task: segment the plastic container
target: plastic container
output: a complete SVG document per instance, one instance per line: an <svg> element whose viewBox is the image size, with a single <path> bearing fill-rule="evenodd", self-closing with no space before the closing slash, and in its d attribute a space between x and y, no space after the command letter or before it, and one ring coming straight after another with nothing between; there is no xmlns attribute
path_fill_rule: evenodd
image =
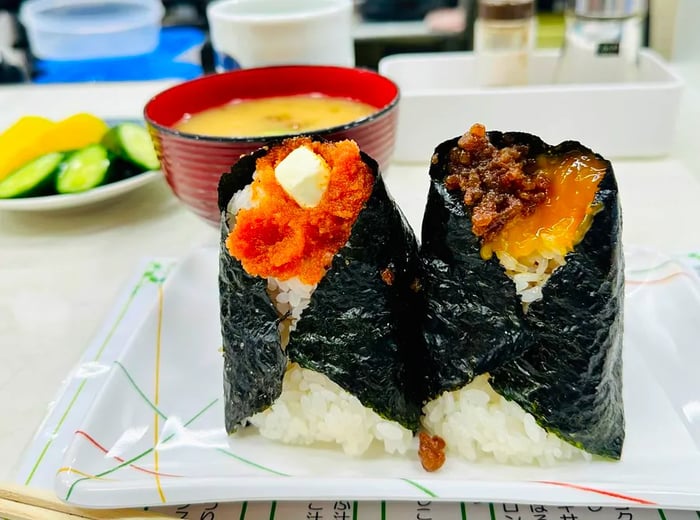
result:
<svg viewBox="0 0 700 520"><path fill-rule="evenodd" d="M384 57L379 63L379 72L397 83L402 91L394 160L404 162L428 162L436 144L463 133L475 122L481 122L490 130L516 130L536 134L547 142L556 143L569 139L578 140L607 158L658 157L668 154L674 141L675 128L679 113L683 81L662 58L649 49L641 49L639 56L639 75L634 82L557 84L552 83L560 52L537 50L531 55L528 85L513 87L481 87L476 78L475 54L469 52L406 54ZM595 72L591 71L590 78L596 78Z"/></svg>
<svg viewBox="0 0 700 520"><path fill-rule="evenodd" d="M30 0L23 4L20 13L20 20L26 28L31 50L37 58L51 60L76 60L131 56L149 53L157 47L164 9L160 0Z"/></svg>

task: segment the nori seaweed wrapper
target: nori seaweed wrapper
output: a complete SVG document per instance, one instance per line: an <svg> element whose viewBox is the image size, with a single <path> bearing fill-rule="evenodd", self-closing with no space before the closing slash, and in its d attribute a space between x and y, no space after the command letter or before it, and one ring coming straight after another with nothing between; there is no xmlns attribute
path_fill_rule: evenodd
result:
<svg viewBox="0 0 700 520"><path fill-rule="evenodd" d="M475 376L488 372L493 389L532 414L541 426L588 452L615 459L620 458L624 437L624 416L622 396L622 332L624 285L624 264L621 240L621 215L616 182L611 164L606 161L606 173L599 183L594 202L602 205L602 209L594 215L591 226L583 238L566 257L566 263L555 270L544 285L541 299L530 304L527 313L523 309L513 281L495 256L486 261L480 256L481 240L472 232L471 209L464 204L462 191L449 191L444 184L449 151L457 145L458 137L440 144L435 151L429 173L431 179L422 230L423 288L427 302L424 320L424 335L430 359L429 398L435 398L445 391L457 390L472 381ZM490 142L498 149L514 145L527 145L529 158L544 154L558 158L574 151L604 159L576 142L568 141L551 147L535 136L520 132L501 133L487 132Z"/></svg>
<svg viewBox="0 0 700 520"><path fill-rule="evenodd" d="M375 176L373 191L353 226L349 240L334 257L332 265L314 291L283 352L278 331L279 316L266 291L266 279L248 275L238 260L230 255L224 242L229 232L226 208L234 193L251 183L257 158L267 153L267 148L242 158L221 179L219 186L219 208L222 214L219 283L224 362L225 416L227 432L233 432L252 415L269 407L281 393L283 376L289 360L325 375L386 419L393 420L414 431L418 428L421 398L424 394L418 372L422 350L417 284L419 268L418 245L412 230L396 204L387 192L375 161L362 152L361 157Z"/></svg>

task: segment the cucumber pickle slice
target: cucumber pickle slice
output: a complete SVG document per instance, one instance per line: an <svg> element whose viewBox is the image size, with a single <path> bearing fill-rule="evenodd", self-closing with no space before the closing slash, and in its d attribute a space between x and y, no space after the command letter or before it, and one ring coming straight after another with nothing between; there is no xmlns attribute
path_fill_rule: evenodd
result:
<svg viewBox="0 0 700 520"><path fill-rule="evenodd" d="M119 124L110 129L102 140L103 144L113 153L124 158L145 170L156 170L160 168L160 164L148 131L142 126L135 123L128 122Z"/></svg>
<svg viewBox="0 0 700 520"><path fill-rule="evenodd" d="M41 195L51 190L56 174L59 170L65 155L64 153L56 152L43 155L31 161L13 172L0 183L0 198L15 198Z"/></svg>
<svg viewBox="0 0 700 520"><path fill-rule="evenodd" d="M99 144L94 144L78 150L70 154L57 175L55 188L58 193L62 194L79 193L99 186L107 182L110 165L109 153L106 147Z"/></svg>

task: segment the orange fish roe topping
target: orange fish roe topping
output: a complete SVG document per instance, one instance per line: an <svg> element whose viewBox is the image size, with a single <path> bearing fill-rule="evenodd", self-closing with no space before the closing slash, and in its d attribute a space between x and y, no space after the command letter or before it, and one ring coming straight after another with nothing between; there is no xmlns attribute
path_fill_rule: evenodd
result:
<svg viewBox="0 0 700 520"><path fill-rule="evenodd" d="M236 224L225 242L230 254L240 260L246 272L254 276L273 277L284 280L297 276L305 284L317 284L331 265L333 257L348 240L354 223L371 193L374 183L374 176L369 167L361 160L357 144L350 140L333 143L315 142L305 136L286 140L256 161L256 176L252 184L252 200L254 207L241 209L236 216ZM276 180L274 168L292 151L303 144L324 159L330 169L330 179L326 190L317 206L309 208L301 208Z"/></svg>

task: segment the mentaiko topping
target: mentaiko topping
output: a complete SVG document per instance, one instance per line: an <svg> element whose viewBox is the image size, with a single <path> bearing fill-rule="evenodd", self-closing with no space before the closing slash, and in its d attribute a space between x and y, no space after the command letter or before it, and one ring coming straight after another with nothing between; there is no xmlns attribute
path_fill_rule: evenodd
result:
<svg viewBox="0 0 700 520"><path fill-rule="evenodd" d="M314 142L309 138L301 137L286 140L279 146L274 147L256 161L256 172L252 186L252 207L242 209L236 214L235 225L227 238L226 245L231 255L240 260L246 272L254 276L273 277L282 280L297 277L305 284L315 284L319 282L332 262L333 257L348 240L353 224L371 193L375 179L369 167L362 161L357 144L349 140L333 143ZM283 160L301 146L320 156L330 171L327 185L318 203L309 207L302 207L277 180L275 170Z"/></svg>

